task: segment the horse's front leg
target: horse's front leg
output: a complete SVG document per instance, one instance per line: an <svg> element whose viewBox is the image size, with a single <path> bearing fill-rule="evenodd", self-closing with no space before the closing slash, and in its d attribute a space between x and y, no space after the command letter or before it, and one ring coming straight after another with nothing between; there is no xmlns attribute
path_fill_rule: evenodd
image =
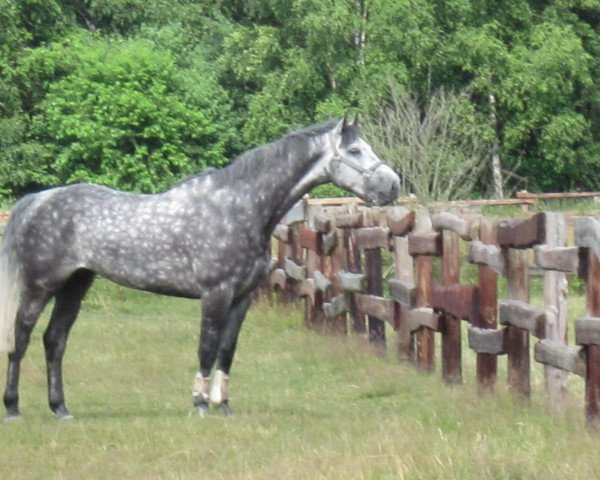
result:
<svg viewBox="0 0 600 480"><path fill-rule="evenodd" d="M215 363L219 346L231 306L233 295L231 289L220 288L211 291L203 296L203 304L201 326L200 343L198 353L200 367L194 381L192 400L200 416L207 415L210 401L209 385L211 371Z"/></svg>
<svg viewBox="0 0 600 480"><path fill-rule="evenodd" d="M213 405L219 406L224 414L228 416L231 412L229 404L229 374L233 359L241 326L252 301L252 295L249 294L235 302L230 311L222 336L217 354L217 362L216 371L210 393L210 400Z"/></svg>

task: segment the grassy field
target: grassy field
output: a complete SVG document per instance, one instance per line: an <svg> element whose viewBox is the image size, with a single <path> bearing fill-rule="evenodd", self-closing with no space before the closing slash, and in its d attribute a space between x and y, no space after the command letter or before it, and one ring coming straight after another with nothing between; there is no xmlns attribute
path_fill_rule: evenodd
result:
<svg viewBox="0 0 600 480"><path fill-rule="evenodd" d="M398 364L391 352L388 357L376 357L357 339L343 339L306 332L302 324L302 312L295 307L254 306L243 329L231 381L233 417L212 416L202 419L194 416L190 401L192 380L196 364L199 305L194 302L142 294L99 282L91 293L73 333L65 361L67 399L75 421L57 422L47 408L41 336L45 320L37 328L22 371L21 400L23 421L0 425L0 479L341 479L585 479L600 478L599 436L587 433L583 426L581 383L575 382L572 406L564 420L547 415L538 375L532 403L519 405L504 392L505 378L499 380L498 395L477 396L471 359L465 363L465 386L445 388L436 375L419 375L409 366Z"/></svg>

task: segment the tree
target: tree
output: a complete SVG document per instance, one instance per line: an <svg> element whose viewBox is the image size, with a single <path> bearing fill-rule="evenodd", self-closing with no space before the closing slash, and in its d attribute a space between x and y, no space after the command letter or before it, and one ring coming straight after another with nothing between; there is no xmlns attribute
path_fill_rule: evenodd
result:
<svg viewBox="0 0 600 480"><path fill-rule="evenodd" d="M431 94L423 106L414 95L398 93L395 84L390 83L390 101L380 113L367 119L363 129L375 150L395 168L402 180L401 193L406 195L413 192L422 203L432 200L450 200L469 197L488 166L485 155L489 145L481 138L479 125L467 93L454 94L439 90Z"/></svg>
<svg viewBox="0 0 600 480"><path fill-rule="evenodd" d="M31 141L44 147L37 162L48 175L40 183L45 184L90 181L130 190L150 192L167 188L184 176L226 163L224 153L229 132L217 119L228 107L223 95L209 96L219 90L216 83L202 91L190 87L189 72L179 70L168 51L157 50L149 40L113 41L98 40L88 36L75 36L65 45L52 45L45 50L38 49L33 57L22 64L22 73L37 72L41 61L45 77L60 75L59 79L47 84L43 97L36 105L30 135ZM201 83L207 87L211 82L208 77ZM47 66L48 59L53 59L57 62ZM36 75L25 75L31 80ZM30 177L32 183L40 180Z"/></svg>

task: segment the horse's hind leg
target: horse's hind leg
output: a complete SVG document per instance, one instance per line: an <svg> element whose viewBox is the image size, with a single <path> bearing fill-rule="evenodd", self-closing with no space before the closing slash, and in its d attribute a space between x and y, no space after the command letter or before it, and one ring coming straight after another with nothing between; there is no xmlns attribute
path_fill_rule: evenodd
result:
<svg viewBox="0 0 600 480"><path fill-rule="evenodd" d="M50 294L44 291L36 291L29 289L25 289L22 294L19 308L17 314L15 325L15 347L13 352L9 353L8 358L7 381L3 400L7 412L6 417L7 420L15 419L20 417L19 406L19 387L20 365L29 344L31 333L43 309L50 298Z"/></svg>
<svg viewBox="0 0 600 480"><path fill-rule="evenodd" d="M94 273L87 270L78 270L72 275L64 286L55 294L55 302L50 321L43 337L46 356L49 406L59 419L67 419L72 418L66 407L65 402L62 375L62 362L70 330L76 319L80 309L83 298L94 280Z"/></svg>

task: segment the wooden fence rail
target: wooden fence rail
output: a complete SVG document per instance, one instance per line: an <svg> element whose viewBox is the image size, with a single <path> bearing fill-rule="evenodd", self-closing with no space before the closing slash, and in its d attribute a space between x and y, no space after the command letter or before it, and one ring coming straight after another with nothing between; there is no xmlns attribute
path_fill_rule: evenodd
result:
<svg viewBox="0 0 600 480"><path fill-rule="evenodd" d="M477 381L480 389L490 391L496 387L498 356L507 355L508 388L519 398L526 399L531 395L531 351L535 361L544 364L548 402L551 411L561 413L566 407L567 379L569 373L585 377L585 409L588 425L600 426L600 222L591 216L573 219L574 245L567 246L567 221L562 213L539 213L524 219L495 221L479 216L461 216L447 212L432 214L420 206L372 208L350 204L335 206L306 200L291 211L276 230L277 254L268 287L288 300L300 297L305 299L306 324L310 329L364 335L379 349L386 349L386 322L396 334L395 344L400 359L412 362L422 371L431 372L435 369L435 335L440 335L442 380L450 385L463 382L461 322L468 322L468 346L476 355ZM586 284L587 316L575 322L575 345L569 345L567 337L568 274L578 274ZM543 271L544 303L541 307L530 304L529 292L530 264ZM461 284L461 272L466 263L476 269L476 283ZM498 299L498 277L506 278L507 298Z"/></svg>

